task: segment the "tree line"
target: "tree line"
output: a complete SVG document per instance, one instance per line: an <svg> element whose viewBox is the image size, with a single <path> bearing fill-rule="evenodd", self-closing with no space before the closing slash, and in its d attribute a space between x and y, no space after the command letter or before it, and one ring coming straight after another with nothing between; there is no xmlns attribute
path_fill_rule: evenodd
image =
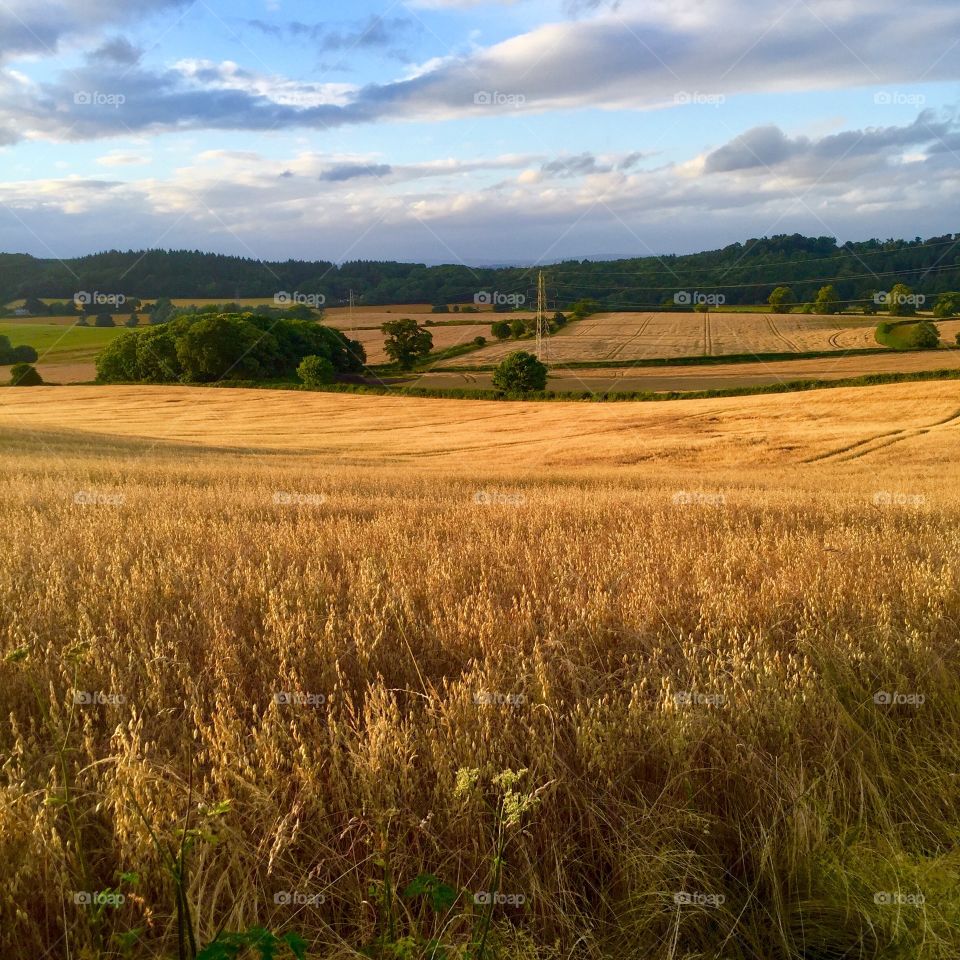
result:
<svg viewBox="0 0 960 960"><path fill-rule="evenodd" d="M678 291L705 291L722 295L727 305L763 304L777 287L789 286L798 303L813 302L822 286L833 285L838 300L849 303L871 299L875 293L903 282L932 299L942 293L960 290L960 233L928 238L872 240L839 244L834 237L808 237L797 234L750 239L715 250L686 255L648 256L607 261L569 260L545 267L551 310L564 310L580 299L591 298L604 310L676 309ZM325 295L328 307L347 302L352 291L358 304L419 303L471 305L494 292L503 297L525 297L530 304L535 294L537 267L479 267L374 261L331 262L298 260L265 262L199 251L110 251L65 261L46 260L20 254L0 254L0 302L30 297L35 305L42 298L70 302L78 290L92 290L150 301L159 297L236 300L251 297L271 297L281 291Z"/></svg>

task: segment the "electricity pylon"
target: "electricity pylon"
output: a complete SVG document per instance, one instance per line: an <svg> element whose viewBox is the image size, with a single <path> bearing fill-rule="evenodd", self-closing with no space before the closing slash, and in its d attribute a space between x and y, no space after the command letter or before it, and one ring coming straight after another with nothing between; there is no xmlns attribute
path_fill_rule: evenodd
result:
<svg viewBox="0 0 960 960"><path fill-rule="evenodd" d="M541 362L546 359L547 351L546 341L549 334L549 322L546 316L546 291L544 274L541 270L538 275L538 298L536 320L536 347L537 357Z"/></svg>

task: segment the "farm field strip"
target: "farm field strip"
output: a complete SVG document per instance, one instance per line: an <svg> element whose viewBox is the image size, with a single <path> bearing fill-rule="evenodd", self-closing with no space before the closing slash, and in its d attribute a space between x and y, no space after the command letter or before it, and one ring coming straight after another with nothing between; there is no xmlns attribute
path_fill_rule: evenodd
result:
<svg viewBox="0 0 960 960"><path fill-rule="evenodd" d="M721 448L738 451L730 462L734 466L748 447L752 461L796 465L841 446L891 430L923 430L954 417L958 404L958 383L946 381L838 389L805 394L802 406L790 395L722 398L650 404L576 404L434 400L422 398L187 387L39 387L28 390L0 390L0 428L61 431L96 442L98 434L237 448L269 449L307 457L317 455L334 464L357 458L383 463L418 462L477 468L544 466L623 465L632 456L655 455L665 463L692 464L709 461L719 468L724 461ZM960 431L944 432L944 442L960 442ZM945 447L933 452L939 457L956 455Z"/></svg>
<svg viewBox="0 0 960 960"><path fill-rule="evenodd" d="M879 347L874 338L876 318L844 318L808 315L720 312L706 314L686 313L601 313L571 324L553 336L548 343L548 359L554 363L618 359L646 359L737 354L795 353L872 348ZM530 349L515 341L492 345L446 363L450 367L494 364L514 349Z"/></svg>

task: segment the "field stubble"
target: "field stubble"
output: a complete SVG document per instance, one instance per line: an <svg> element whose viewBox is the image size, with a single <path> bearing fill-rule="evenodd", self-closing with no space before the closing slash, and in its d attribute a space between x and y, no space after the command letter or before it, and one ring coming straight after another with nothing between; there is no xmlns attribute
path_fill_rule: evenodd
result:
<svg viewBox="0 0 960 960"><path fill-rule="evenodd" d="M691 465L654 434L662 460L543 470L471 448L472 420L461 423L461 455L429 470L363 449L363 466L318 442L311 452L100 435L4 415L0 637L0 688L5 718L0 806L0 955L70 955L122 956L115 934L141 930L134 956L175 956L172 881L152 838L175 845L189 807L197 830L187 889L201 943L223 928L299 929L319 957L353 955L351 948L409 935L408 957L427 957L426 939L467 945L498 841L496 774L526 769L515 790L532 799L521 821L505 828L502 873L494 890L514 899L495 908L488 957L954 957L960 944L958 903L960 512L948 387L927 385L865 392L864 410L886 409L890 431L939 455L916 470L885 450L879 434L858 447L864 423L848 412L824 426L818 442L746 470L759 436L800 415L782 397L759 403L748 426L744 400L680 406L673 416L718 425L741 450L740 463L726 451L709 470L708 438ZM463 893L437 913L415 898L390 906L388 892L427 872ZM325 404L337 431L337 411L366 409L371 429L382 428L376 398L287 397L290 416ZM77 892L117 889L124 870L140 875L120 905L99 911L74 903ZM480 786L457 792L457 770L481 770ZM914 398L926 392L931 427L917 427ZM198 403L231 401L218 392L192 391ZM430 402L405 401L421 419Z"/></svg>

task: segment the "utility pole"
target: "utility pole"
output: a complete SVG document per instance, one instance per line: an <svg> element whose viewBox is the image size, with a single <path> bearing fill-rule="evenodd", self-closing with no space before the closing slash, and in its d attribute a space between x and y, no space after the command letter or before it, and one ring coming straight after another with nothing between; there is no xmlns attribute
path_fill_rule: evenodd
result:
<svg viewBox="0 0 960 960"><path fill-rule="evenodd" d="M352 287L349 292L349 312L350 326L353 326L354 295Z"/></svg>
<svg viewBox="0 0 960 960"><path fill-rule="evenodd" d="M544 272L540 271L538 275L538 287L536 323L536 347L537 357L541 362L547 358L547 346L546 341L549 334L549 322L546 315L547 305L546 290Z"/></svg>

